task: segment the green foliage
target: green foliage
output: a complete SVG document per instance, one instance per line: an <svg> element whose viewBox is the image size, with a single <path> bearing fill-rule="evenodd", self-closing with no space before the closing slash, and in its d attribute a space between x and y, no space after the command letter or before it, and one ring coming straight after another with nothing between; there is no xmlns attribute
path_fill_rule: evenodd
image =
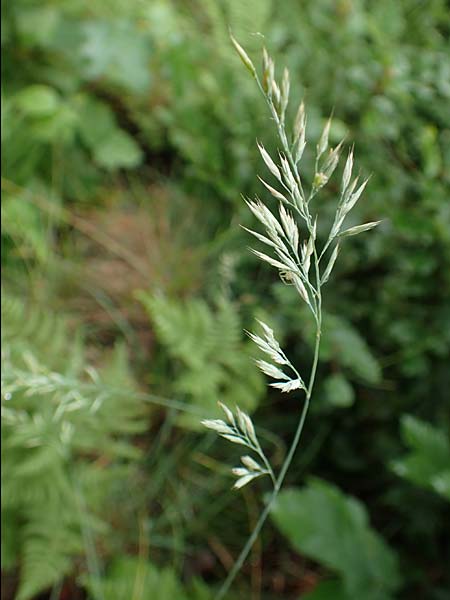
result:
<svg viewBox="0 0 450 600"><path fill-rule="evenodd" d="M329 361L336 361L355 378L369 384L376 384L381 382L381 370L379 364L369 348L367 343L361 335L350 323L335 315L326 314L323 321L324 322L323 359Z"/></svg>
<svg viewBox="0 0 450 600"><path fill-rule="evenodd" d="M45 263L49 255L48 241L42 217L38 209L29 202L26 197L26 193L19 193L5 196L1 208L2 230L3 235L11 239L14 245L9 254L18 254L22 257L29 259L32 258L41 263Z"/></svg>
<svg viewBox="0 0 450 600"><path fill-rule="evenodd" d="M324 382L324 386L327 403L333 406L340 407L348 407L352 405L354 401L354 392L353 388L346 378L340 373L336 373L326 378Z"/></svg>
<svg viewBox="0 0 450 600"><path fill-rule="evenodd" d="M266 31L273 8L272 0L250 0L244 5L238 0L227 0L220 5L212 0L200 0L199 3L207 15L212 32L214 42L224 56L230 57L229 34L229 28L238 39L242 39L242 36L249 37L249 32L259 32Z"/></svg>
<svg viewBox="0 0 450 600"><path fill-rule="evenodd" d="M42 505L37 504L20 514L20 521L25 517L29 523L22 526L20 531L14 531L14 535L19 535L21 544L20 556L21 566L21 581L19 590L17 594L17 600L26 600L35 597L37 593L52 586L73 569L74 557L83 553L83 544L74 514L70 515L70 496L68 493L65 498L58 501L53 500ZM32 472L28 471L28 475L42 475L45 468L50 468L50 473L55 474L51 464L33 465ZM68 502L69 506L66 511L62 506L63 501ZM7 513L5 519L11 518L11 513ZM27 473L21 472L19 476L25 477ZM54 479L54 485L58 485L58 480Z"/></svg>
<svg viewBox="0 0 450 600"><path fill-rule="evenodd" d="M102 600L106 598L110 600L150 600L154 598L161 600L208 600L212 598L206 587L199 582L194 581L188 589L184 588L179 581L174 571L170 568L159 569L139 557L123 557L110 566L106 575L100 579L91 578L85 578L85 584L92 600Z"/></svg>
<svg viewBox="0 0 450 600"><path fill-rule="evenodd" d="M321 563L341 576L343 591L339 591L343 598L356 600L362 597L375 600L387 600L398 587L400 580L396 556L379 535L369 526L367 513L363 505L355 499L347 496L330 484L319 480L314 480L302 489L289 489L281 492L273 512L273 518L278 528L285 535L296 550Z"/></svg>
<svg viewBox="0 0 450 600"><path fill-rule="evenodd" d="M16 600L28 600L72 571L77 557L85 552L85 530L105 531L109 524L99 516L99 510L107 506L111 479L120 475L120 462L136 459L140 454L125 436L142 431L144 427L142 405L134 398L126 368L126 356L119 347L115 354L113 377L105 369L99 372L84 366L82 341L71 336L64 320L6 295L2 304L2 489L2 521L9 524L5 529L4 564L10 567L20 564L20 585ZM94 478L102 489L100 494L85 485ZM100 455L107 459L111 465L105 469L96 460ZM111 381L118 385L118 374L122 376L115 394L109 386ZM83 373L88 374L92 382L87 381Z"/></svg>
<svg viewBox="0 0 450 600"><path fill-rule="evenodd" d="M80 110L80 126L79 131L81 138L92 153L94 160L99 166L112 170L122 167L127 168L138 166L142 159L142 152L135 139L118 127L114 113L108 105L86 96L78 98Z"/></svg>
<svg viewBox="0 0 450 600"><path fill-rule="evenodd" d="M346 318L333 313L329 310L325 310L323 318L323 348L321 355L323 361L339 365L347 373L349 377L357 381L372 385L380 384L382 377L381 366L370 347L363 334ZM290 332L299 330L311 347L313 343L313 329L306 311L296 311L296 294L291 288L275 284L274 289L275 298L283 305L283 313L291 326L287 329Z"/></svg>
<svg viewBox="0 0 450 600"><path fill-rule="evenodd" d="M83 41L80 50L80 54L85 63L83 72L87 79L95 80L103 76L109 83L131 93L139 93L146 92L150 84L150 76L148 68L148 62L151 52L148 37L140 32L133 21L113 18L105 22L99 19L81 22L81 30Z"/></svg>
<svg viewBox="0 0 450 600"><path fill-rule="evenodd" d="M328 337L318 374L321 384L308 423L312 443L292 466L295 485L307 468L363 499L373 522L384 524L404 565L405 597L446 598L449 581L445 540L448 457L443 433L449 431L450 277L450 129L447 115L450 96L449 10L446 1L356 0L215 1L137 0L14 0L2 9L2 263L4 276L24 302L4 298L5 311L18 312L4 333L3 380L12 400L4 401L4 448L3 563L8 574L22 568L28 542L31 554L41 558L29 579L36 590L76 567L96 574L81 556L87 555L72 483L79 480L89 527L114 559L121 554L109 516L148 509L148 499L133 493L126 501L108 492L127 483L137 453L128 436L147 426L131 389L123 355L131 353L139 384L189 402L203 413L226 393L230 404L260 405L258 419L281 437L274 440L278 459L293 428L295 408L282 396L262 396L263 386L240 335L241 322L250 328L255 313L282 334L291 361L308 368L311 358L308 325L289 289L256 267L256 259L241 250L249 239L237 226L249 224L240 194L270 198L254 178L263 165L254 155L255 137L273 150L272 123L228 40L228 26L254 59L264 43L276 59L278 76L285 61L293 76L293 97L305 97L310 113L306 137L314 140L333 109L332 145L344 134L355 143L362 176L372 174L365 197L348 226L382 217L383 226L365 239L349 238L327 291ZM194 274L180 255L184 282L175 286L182 299L195 290L197 299L212 297L218 288L217 259L225 253L234 257L234 273L228 282L235 304L236 366L230 367L219 345L212 344L220 360L205 351L203 318L214 325L222 309L206 303L207 318L197 316L183 354L159 332L155 321L93 289L89 279L76 283L75 271L93 266L100 252L76 230L60 221L58 209L85 218L92 231L114 211L140 207L166 244L149 230L146 249L135 263L145 262L145 253L162 258L169 242L177 254L178 240L165 227L161 202L148 202L160 192L176 219L183 223L198 215L189 243L203 265ZM176 484L179 530L193 532L203 554L208 539L221 539L226 548L238 548L248 527L241 502L224 509L229 498L202 496L194 510ZM170 449L180 442L164 419L163 429L145 434L162 448L132 491L151 488L164 453L166 481L179 476ZM415 413L436 426L436 433L407 434L405 456L398 433L399 418ZM264 570L262 598L283 595L270 589L272 563L278 566L279 546L262 544ZM117 335L115 322L105 320L105 305L126 324L131 336L111 360L109 344ZM205 469L202 453L193 460L183 455L185 475L197 483L198 465L214 494L213 467ZM337 599L345 593L340 579L320 582L312 594ZM152 269L133 279L129 290L155 288ZM338 189L325 191L320 209L332 215ZM86 323L90 336L89 361L75 321ZM54 315L62 305L76 313L71 326ZM85 293L102 300L102 310L85 309ZM131 247L132 232L126 223L120 230L120 244ZM114 282L122 278L120 257L106 275ZM223 577L223 570L210 565L203 573L214 582ZM199 378L201 363L213 397L207 399ZM172 267L161 260L167 288L172 289ZM124 536L127 554L136 545L131 526ZM51 299L52 308L38 310L31 298ZM175 571L191 569L191 559L179 556ZM305 178L313 169L313 156L305 152ZM185 324L180 307L175 315L184 340ZM37 437L46 444L30 448L23 444ZM288 106L287 122L291 124L297 106ZM159 502L170 512L165 491ZM102 364L94 371L84 368L92 362ZM302 584L295 573L292 590ZM175 297L168 305L186 306ZM159 343L148 358L155 335ZM88 411L99 397L97 413ZM268 315L259 315L262 299ZM61 525L51 523L51 509ZM328 233L319 228L319 242Z"/></svg>
<svg viewBox="0 0 450 600"><path fill-rule="evenodd" d="M4 67L8 82L4 89L3 102L6 116L1 140L9 150L4 154L2 166L7 179L36 190L39 181L41 194L48 188L54 191L79 195L102 181L102 170L130 169L140 165L144 157L140 145L119 122L120 112L110 98L124 93L145 94L149 90L150 76L148 66L151 50L148 36L136 29L136 15L124 19L104 8L90 6L81 0L77 3L63 2L57 5L49 0L39 3L21 0L2 12ZM24 59L27 66L17 69L17 62ZM70 171L70 181L63 176ZM99 80L102 91L96 89Z"/></svg>
<svg viewBox="0 0 450 600"><path fill-rule="evenodd" d="M392 468L396 474L418 485L431 489L450 501L450 442L448 436L441 430L412 416L404 415L401 420L401 431L402 439L409 449L409 454L392 462Z"/></svg>
<svg viewBox="0 0 450 600"><path fill-rule="evenodd" d="M202 416L215 416L221 414L216 402L227 403L231 406L237 405L250 412L256 407L264 389L263 381L259 371L251 357L253 349L249 342L243 342L241 322L236 308L230 301L220 300L213 311L204 300L191 299L184 302L171 301L161 296L151 296L140 292L139 297L149 313L159 339L172 359L178 361L179 367L173 389L201 409ZM199 426L199 420L184 414L181 418L183 423L193 426Z"/></svg>
<svg viewBox="0 0 450 600"><path fill-rule="evenodd" d="M328 407L343 408L351 406L356 399L354 384L378 387L382 382L382 369L380 363L362 334L348 319L324 310L323 323L323 340L320 358L321 363L332 366L332 373L325 378L322 387L322 395L324 402ZM277 284L274 288L275 296L282 306L282 312L285 316L286 333L290 335L297 333L305 338L311 349L314 343L314 333L306 312L296 310L295 293L289 288Z"/></svg>
<svg viewBox="0 0 450 600"><path fill-rule="evenodd" d="M302 600L349 600L349 596L346 592L343 583L338 580L331 580L327 581L323 581L318 584L311 593L308 593L302 596Z"/></svg>

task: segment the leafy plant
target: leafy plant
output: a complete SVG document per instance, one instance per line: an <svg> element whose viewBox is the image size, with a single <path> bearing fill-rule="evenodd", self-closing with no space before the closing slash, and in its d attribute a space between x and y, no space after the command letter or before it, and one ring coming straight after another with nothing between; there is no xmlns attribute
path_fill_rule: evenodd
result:
<svg viewBox="0 0 450 600"><path fill-rule="evenodd" d="M30 307L13 297L7 296L2 301L2 521L8 525L4 530L4 567L9 569L20 565L20 584L16 600L27 600L59 581L73 570L78 556L93 551L86 546L89 536L108 529L108 521L100 516L100 509L108 506L111 484L121 476L121 463L131 465L139 456L139 452L130 442L130 437L146 428L141 400L135 398L124 352L118 346L113 362L113 370L98 371L84 364L82 340L72 337L64 320L34 307ZM101 456L109 466L102 466ZM121 387L115 387L119 378Z"/></svg>
<svg viewBox="0 0 450 600"><path fill-rule="evenodd" d="M309 377L305 381L281 348L271 328L262 322L263 338L255 334L249 335L262 352L268 355L270 362L259 361L258 366L269 377L276 380L271 385L286 393L296 390L303 390L305 397L293 441L278 474L274 475L273 469L248 462L248 457L241 458L245 468L234 469L234 473L239 477L236 487L241 487L262 474L271 475L274 490L236 563L219 591L218 598L224 597L247 556L270 512L279 493L300 440L314 387L322 332L322 288L328 282L338 255L342 239L373 229L380 221L344 228L344 221L361 196L369 180L360 181L358 176L352 179L353 163L353 148L349 151L342 175L338 204L327 239L320 250L317 245L317 212L313 207L317 194L328 183L338 164L343 141L334 148L329 148L330 118L326 123L316 147L314 175L310 189L306 194L298 165L306 148L306 121L305 108L302 101L297 111L291 136L286 131L286 112L289 100L290 84L289 71L285 69L280 83L276 82L274 62L264 48L263 57L263 75L260 79L253 63L243 48L231 37L233 44L244 65L255 80L265 98L276 126L282 150L278 154L279 164L275 162L263 146L258 144L259 151L268 170L278 183L276 188L260 178L262 183L278 203L279 218L275 217L269 208L259 200L247 202L249 209L265 229L266 236L252 230L247 230L269 249L270 255L253 249L254 254L277 270L283 282L294 287L301 299L307 306L315 322L314 356ZM228 420L204 420L203 424L234 443L243 444L243 436L253 442L253 446L245 444L263 457L251 420L245 413L238 412L238 426L242 436L236 428L234 415L225 407Z"/></svg>
<svg viewBox="0 0 450 600"><path fill-rule="evenodd" d="M8 149L2 157L3 176L10 182L43 192L47 187L51 189L50 197L68 194L77 197L104 180L105 172L137 167L142 163L143 155L140 145L119 121L117 108L113 108L110 96L120 93L145 94L150 82L148 67L150 52L148 36L137 31L132 15L125 19L115 19L96 6L86 11L87 4L81 0L76 3L63 2L56 7L51 1L38 3L21 0L2 13L3 48L5 59L5 76L9 79L2 100L7 116L2 134L2 142ZM107 94L97 93L96 82L100 80ZM71 178L63 177L70 168ZM19 61L23 68L17 69Z"/></svg>
<svg viewBox="0 0 450 600"><path fill-rule="evenodd" d="M392 598L400 583L400 578L396 556L377 533L369 527L367 512L363 505L354 498L345 495L333 485L321 480L313 480L302 489L286 489L280 492L272 511L272 518L279 529L297 551L321 563L339 576L339 580L321 583L310 597L316 599L322 593L324 598L342 598L348 600L356 600L363 597L369 600L385 600Z"/></svg>
<svg viewBox="0 0 450 600"><path fill-rule="evenodd" d="M450 501L450 443L448 437L443 431L421 420L409 415L404 415L401 420L401 435L404 442L409 448L409 454L392 462L392 468L396 474L420 486L428 488Z"/></svg>
<svg viewBox="0 0 450 600"><path fill-rule="evenodd" d="M151 296L140 292L139 297L148 311L153 322L158 337L172 359L177 362L179 367L173 388L175 393L185 398L207 416L215 416L220 412L216 403L236 403L250 411L255 408L264 388L262 378L252 359L248 341L243 343L238 312L230 301L223 299L219 301L214 312L203 300L192 299L181 302L170 300L162 296ZM199 422L197 418L184 414L180 418L181 422L194 426Z"/></svg>
<svg viewBox="0 0 450 600"><path fill-rule="evenodd" d="M323 331L319 363L332 372L329 376L324 378L321 393L328 408L333 406L343 408L352 405L356 397L355 386L360 385L375 388L381 387L383 379L382 365L361 333L348 319L327 309L323 309ZM310 348L314 349L314 324L310 320L306 310L299 310L296 292L289 287L278 283L274 287L274 297L280 308L280 330L291 337L301 336Z"/></svg>

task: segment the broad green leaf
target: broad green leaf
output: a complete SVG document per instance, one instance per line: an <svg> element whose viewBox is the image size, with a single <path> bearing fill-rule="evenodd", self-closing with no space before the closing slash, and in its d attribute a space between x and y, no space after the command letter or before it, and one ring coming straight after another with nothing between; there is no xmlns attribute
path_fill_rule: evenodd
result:
<svg viewBox="0 0 450 600"><path fill-rule="evenodd" d="M48 143L54 142L58 144L71 142L74 136L78 119L76 112L68 104L62 103L53 113L35 120L30 126L30 130L32 134L39 142Z"/></svg>
<svg viewBox="0 0 450 600"><path fill-rule="evenodd" d="M324 385L327 404L339 407L348 407L352 405L354 401L354 391L352 386L344 376L342 373L337 373L330 376L325 380Z"/></svg>
<svg viewBox="0 0 450 600"><path fill-rule="evenodd" d="M389 598L398 586L400 580L396 556L377 532L370 528L365 508L358 500L344 494L337 488L323 481L314 480L302 489L288 489L281 492L272 514L275 523L297 551L319 562L339 575L342 580L345 591L352 600L380 600Z"/></svg>
<svg viewBox="0 0 450 600"><path fill-rule="evenodd" d="M21 41L26 47L32 47L36 46L45 47L50 45L49 40L51 41L62 16L55 5L44 6L33 6L30 4L26 10L19 10L17 13L17 27Z"/></svg>
<svg viewBox="0 0 450 600"><path fill-rule="evenodd" d="M118 168L131 168L139 165L142 158L142 152L135 140L118 126L115 115L108 105L84 95L80 100L79 117L79 131L82 139L91 151L98 165L110 170Z"/></svg>
<svg viewBox="0 0 450 600"><path fill-rule="evenodd" d="M402 437L405 442L410 448L420 450L425 449L436 460L441 460L445 452L450 452L450 443L444 432L424 421L416 418L410 415L404 415L401 420L401 431Z"/></svg>
<svg viewBox="0 0 450 600"><path fill-rule="evenodd" d="M338 316L325 313L324 318L323 335L322 358L333 359L340 365L349 370L352 374L366 382L372 384L380 383L382 374L380 366L371 351L367 343L358 331L347 321Z"/></svg>
<svg viewBox="0 0 450 600"><path fill-rule="evenodd" d="M111 134L99 142L93 149L94 158L98 165L103 167L109 170L113 170L119 168L130 168L137 167L140 163L142 159L142 152L139 146L129 134L119 129L114 129Z"/></svg>
<svg viewBox="0 0 450 600"><path fill-rule="evenodd" d="M52 88L48 86L40 84L30 85L17 94L15 98L16 106L27 115L33 117L46 117L55 113L60 105L60 98L57 92Z"/></svg>
<svg viewBox="0 0 450 600"><path fill-rule="evenodd" d="M137 94L146 92L150 84L150 71L149 67L150 53L150 48L148 40L141 32L137 26L129 22L120 20L111 21L105 20L95 20L85 23L83 30L84 40L81 50L81 54L86 62L85 73L91 79L105 78L113 84L118 85L129 91Z"/></svg>
<svg viewBox="0 0 450 600"><path fill-rule="evenodd" d="M410 452L402 458L393 461L391 465L396 474L407 479L415 484L433 489L437 493L450 501L450 441L444 432L412 416L404 415L401 421L401 435Z"/></svg>
<svg viewBox="0 0 450 600"><path fill-rule="evenodd" d="M84 96L79 99L80 107L78 112L79 116L79 131L83 141L90 149L95 149L101 142L109 137L118 127L114 113L108 105L104 103L93 99L88 96Z"/></svg>
<svg viewBox="0 0 450 600"><path fill-rule="evenodd" d="M432 476L431 481L431 485L434 490L438 493L443 496L450 501L450 468L437 474Z"/></svg>

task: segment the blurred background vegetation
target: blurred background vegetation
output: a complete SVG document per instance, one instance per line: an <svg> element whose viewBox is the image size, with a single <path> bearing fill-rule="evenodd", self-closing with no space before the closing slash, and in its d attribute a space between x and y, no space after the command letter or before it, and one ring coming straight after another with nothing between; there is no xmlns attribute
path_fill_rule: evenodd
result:
<svg viewBox="0 0 450 600"><path fill-rule="evenodd" d="M375 232L348 241L325 299L325 334L317 387L305 435L273 517L230 594L230 599L375 600L403 599L444 600L450 598L450 196L450 12L446 0L127 0L17 0L2 6L3 101L2 224L2 432L2 599L209 600L237 555L257 517L265 482L238 493L230 491L229 447L198 428L199 419L215 414L217 399L253 410L268 452L279 465L295 427L299 401L268 390L252 359L254 352L242 333L260 316L273 325L295 363L306 370L311 361L310 324L295 295L247 251L248 237L238 225L252 222L240 196L266 193L255 176L263 170L254 141L275 149L274 131L261 96L229 44L228 26L256 62L265 43L278 63L290 66L294 98L305 99L309 115L308 134L313 148L326 118L333 111L332 143L344 136L355 145L358 165L372 180L354 218L385 221ZM336 189L331 184L320 200L322 214L333 215ZM312 174L312 153L306 155L305 179Z"/></svg>

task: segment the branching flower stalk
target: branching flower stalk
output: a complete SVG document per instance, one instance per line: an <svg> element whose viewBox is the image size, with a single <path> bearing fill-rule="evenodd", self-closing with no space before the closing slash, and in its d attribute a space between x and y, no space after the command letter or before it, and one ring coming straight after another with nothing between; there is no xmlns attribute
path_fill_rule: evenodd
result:
<svg viewBox="0 0 450 600"><path fill-rule="evenodd" d="M219 591L217 599L224 598L236 576L245 561L267 518L282 486L299 443L310 404L318 364L322 322L322 289L329 279L336 261L342 239L372 229L380 222L367 223L346 229L342 229L345 218L361 197L368 180L360 182L358 176L352 179L353 163L353 148L349 150L341 179L340 194L334 219L328 237L320 251L317 246L317 215L313 214L314 198L329 181L339 162L343 141L334 148L328 147L331 118L327 121L316 147L315 170L311 188L306 194L298 167L306 145L306 116L303 101L297 111L290 140L286 131L286 111L289 100L290 82L288 69L284 69L280 84L275 80L275 63L264 48L263 55L262 79L258 75L255 66L243 48L231 37L232 42L242 61L257 83L266 101L276 126L281 147L276 163L262 145L258 143L258 149L267 168L277 182L277 188L260 178L262 183L278 203L278 217L257 198L253 201L246 201L250 210L265 229L265 234L245 228L253 236L268 247L268 253L251 250L262 260L277 269L283 282L294 287L313 315L316 327L313 361L306 383L279 345L271 328L263 322L259 322L263 334L247 333L269 360L257 360L257 364L264 374L274 380L270 385L286 393L300 389L305 395L295 434L288 452L277 475L259 443L251 418L237 407L235 415L227 406L220 404L227 419L204 420L203 424L231 442L245 446L258 460L248 455L241 457L242 465L231 470L237 478L234 488L241 488L255 479L266 475L270 477L274 488L247 542ZM307 235L301 241L301 232Z"/></svg>

